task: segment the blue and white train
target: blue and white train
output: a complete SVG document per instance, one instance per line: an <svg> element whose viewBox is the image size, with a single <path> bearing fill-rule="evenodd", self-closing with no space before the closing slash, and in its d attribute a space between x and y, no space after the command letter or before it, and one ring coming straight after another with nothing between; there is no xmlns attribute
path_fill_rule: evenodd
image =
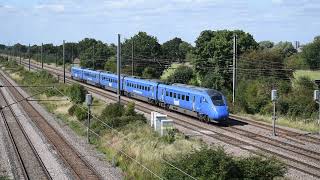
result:
<svg viewBox="0 0 320 180"><path fill-rule="evenodd" d="M211 89L181 84L173 84L169 85L159 82L151 80L128 76L121 76L120 81L120 90L121 94L126 96L144 101L154 105L156 105L198 118L205 121L225 122L228 118L229 115L227 102L225 97L221 92ZM78 67L71 67L71 77L76 80L84 82L107 90L117 92L118 82L117 75L109 72L91 70Z"/></svg>

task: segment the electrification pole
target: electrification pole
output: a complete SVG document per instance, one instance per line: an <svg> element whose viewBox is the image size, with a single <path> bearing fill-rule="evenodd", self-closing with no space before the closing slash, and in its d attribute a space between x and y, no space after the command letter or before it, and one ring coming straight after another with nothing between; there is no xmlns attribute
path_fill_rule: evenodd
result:
<svg viewBox="0 0 320 180"><path fill-rule="evenodd" d="M132 38L132 76L134 76L134 41Z"/></svg>
<svg viewBox="0 0 320 180"><path fill-rule="evenodd" d="M117 54L117 71L118 79L117 77L118 81L117 83L118 87L117 90L118 100L119 105L120 103L121 96L120 93L120 82L121 66L120 68L121 64L121 45L120 38L120 34L118 34L118 39Z"/></svg>
<svg viewBox="0 0 320 180"><path fill-rule="evenodd" d="M93 69L95 69L95 61L94 54L95 46L93 45L92 57L93 63Z"/></svg>
<svg viewBox="0 0 320 180"><path fill-rule="evenodd" d="M63 70L64 68L63 74L64 78L63 79L64 84L65 82L65 40L63 40Z"/></svg>
<svg viewBox="0 0 320 180"><path fill-rule="evenodd" d="M233 105L235 104L236 84L236 65L237 61L236 63L237 55L237 36L238 35L234 34L233 41L233 96L232 101Z"/></svg>
<svg viewBox="0 0 320 180"><path fill-rule="evenodd" d="M43 42L41 45L41 66L43 70Z"/></svg>
<svg viewBox="0 0 320 180"><path fill-rule="evenodd" d="M19 54L20 66L21 64L21 46L19 49Z"/></svg>
<svg viewBox="0 0 320 180"><path fill-rule="evenodd" d="M73 50L73 44L71 44L72 52L71 61L73 66L74 61Z"/></svg>
<svg viewBox="0 0 320 180"><path fill-rule="evenodd" d="M28 54L29 62L29 67L28 65L29 68L29 72L30 70L30 65L31 61L30 52L30 45L29 43Z"/></svg>
<svg viewBox="0 0 320 180"><path fill-rule="evenodd" d="M57 66L58 56L58 52L56 52L55 63L56 68Z"/></svg>

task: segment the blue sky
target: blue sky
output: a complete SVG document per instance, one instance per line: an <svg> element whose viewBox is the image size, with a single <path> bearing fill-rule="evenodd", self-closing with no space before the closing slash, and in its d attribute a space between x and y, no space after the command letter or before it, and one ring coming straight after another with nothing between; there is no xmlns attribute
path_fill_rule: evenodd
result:
<svg viewBox="0 0 320 180"><path fill-rule="evenodd" d="M86 37L96 38L108 43L112 43L116 42L118 32L122 34L122 38L128 38L140 31L145 31L149 34L156 36L161 44L162 43L177 36L190 43L194 44L194 42L202 30L237 29L241 29L252 34L257 41L266 40L270 40L275 42L282 41L293 41L298 40L304 43L312 41L314 36L320 35L320 0L228 0L116 0L6 0L0 0L0 17L1 21L0 34L0 43L5 44L13 44L17 42L21 42L25 44L31 43L32 44L49 43L60 44L64 38L67 41L78 41Z"/></svg>

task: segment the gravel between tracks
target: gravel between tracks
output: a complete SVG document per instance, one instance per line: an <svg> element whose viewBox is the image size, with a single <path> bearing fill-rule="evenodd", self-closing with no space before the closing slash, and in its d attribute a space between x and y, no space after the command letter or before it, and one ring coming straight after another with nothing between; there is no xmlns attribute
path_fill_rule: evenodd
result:
<svg viewBox="0 0 320 180"><path fill-rule="evenodd" d="M102 177L109 180L110 179L123 179L123 174L119 168L115 168L111 166L111 164L106 161L103 154L96 151L94 147L88 144L87 143L85 138L84 137L80 137L76 134L66 125L59 119L57 118L52 114L48 112L40 105L36 102L34 101L29 102L44 116L49 123L51 125L66 139L68 143L74 147L86 160L100 175ZM26 97L29 95L24 91L18 87L19 92L24 96ZM13 84L17 85L13 80L9 79L8 80Z"/></svg>
<svg viewBox="0 0 320 180"><path fill-rule="evenodd" d="M15 168L11 165L10 160L13 157L9 157L13 155L9 152L13 152L13 151L12 147L10 147L8 134L4 123L2 117L0 117L0 176L7 177L11 179L14 179L14 175L12 171L12 169L18 169L16 168Z"/></svg>

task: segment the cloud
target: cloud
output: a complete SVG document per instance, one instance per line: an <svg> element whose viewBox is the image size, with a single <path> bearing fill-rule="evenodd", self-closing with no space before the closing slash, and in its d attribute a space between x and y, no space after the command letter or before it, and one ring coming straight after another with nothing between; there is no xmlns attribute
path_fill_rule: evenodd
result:
<svg viewBox="0 0 320 180"><path fill-rule="evenodd" d="M43 4L39 5L36 5L34 8L38 10L46 10L56 12L64 12L65 8L66 7L62 4Z"/></svg>

